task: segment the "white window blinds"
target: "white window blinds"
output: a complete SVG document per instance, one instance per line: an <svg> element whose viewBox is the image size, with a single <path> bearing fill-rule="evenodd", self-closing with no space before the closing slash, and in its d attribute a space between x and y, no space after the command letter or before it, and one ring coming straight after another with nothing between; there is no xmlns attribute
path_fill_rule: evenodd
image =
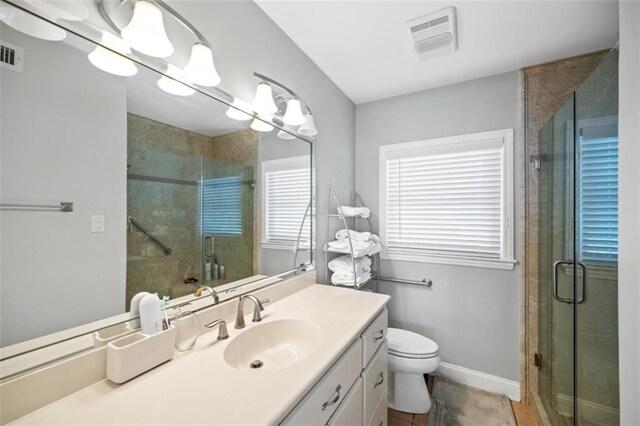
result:
<svg viewBox="0 0 640 426"><path fill-rule="evenodd" d="M203 210L202 221L202 228L203 234L219 235L226 236L242 236L243 206L242 194L243 184L243 175L237 175L231 176L207 179L204 182L202 192L202 206Z"/></svg>
<svg viewBox="0 0 640 426"><path fill-rule="evenodd" d="M481 259L512 260L511 202L512 182L511 146L505 147L506 143L512 144L512 130L501 134L494 132L410 143L412 149L388 145L383 154L384 188L383 224L382 228L388 252L407 252L435 256L461 257Z"/></svg>
<svg viewBox="0 0 640 426"><path fill-rule="evenodd" d="M310 161L309 156L299 158L268 161L263 163L264 191L264 203L265 233L263 238L265 242L276 243L292 243L297 241L301 225L306 213L311 197L311 182ZM301 235L301 241L308 241L312 224L309 217L306 217Z"/></svg>
<svg viewBox="0 0 640 426"><path fill-rule="evenodd" d="M618 241L618 141L616 136L617 130L612 128L601 128L599 129L583 130L580 140L580 163L579 170L578 203L579 208L578 215L578 254L581 261L617 263Z"/></svg>

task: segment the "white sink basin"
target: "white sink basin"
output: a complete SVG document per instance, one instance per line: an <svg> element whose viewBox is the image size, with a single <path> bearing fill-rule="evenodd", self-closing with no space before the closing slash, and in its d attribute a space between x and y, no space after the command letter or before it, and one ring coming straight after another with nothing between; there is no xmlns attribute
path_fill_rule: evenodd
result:
<svg viewBox="0 0 640 426"><path fill-rule="evenodd" d="M323 331L319 326L310 321L295 319L285 319L257 325L250 323L246 326L251 328L233 339L224 351L224 358L227 363L236 369L261 371L268 370L277 370L289 367L307 357L320 347L323 337Z"/></svg>

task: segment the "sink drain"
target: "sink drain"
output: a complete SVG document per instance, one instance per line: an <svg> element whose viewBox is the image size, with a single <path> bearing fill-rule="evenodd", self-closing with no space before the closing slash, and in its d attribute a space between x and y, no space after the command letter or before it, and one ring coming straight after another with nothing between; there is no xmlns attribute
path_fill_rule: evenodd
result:
<svg viewBox="0 0 640 426"><path fill-rule="evenodd" d="M264 365L262 361L258 360L255 360L250 363L250 368L255 369L262 367Z"/></svg>

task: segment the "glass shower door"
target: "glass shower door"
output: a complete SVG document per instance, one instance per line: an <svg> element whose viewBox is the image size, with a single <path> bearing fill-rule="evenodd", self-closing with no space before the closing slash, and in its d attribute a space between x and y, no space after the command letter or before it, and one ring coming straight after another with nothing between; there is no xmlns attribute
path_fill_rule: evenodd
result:
<svg viewBox="0 0 640 426"><path fill-rule="evenodd" d="M539 295L539 352L541 367L539 371L539 394L552 425L572 425L574 421L575 376L574 341L574 301L576 297L576 268L574 253L575 208L574 145L574 98L572 95L540 132L538 158L536 164L538 171L538 196L537 204L539 223L538 245L540 290Z"/></svg>

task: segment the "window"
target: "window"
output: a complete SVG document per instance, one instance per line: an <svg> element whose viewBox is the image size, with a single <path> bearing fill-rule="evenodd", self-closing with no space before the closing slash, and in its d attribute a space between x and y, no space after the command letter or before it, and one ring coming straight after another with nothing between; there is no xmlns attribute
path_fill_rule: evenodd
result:
<svg viewBox="0 0 640 426"><path fill-rule="evenodd" d="M618 147L617 130L615 125L596 127L582 127L580 131L579 146L580 158L578 172L578 242L577 247L579 261L605 264L617 264L618 240Z"/></svg>
<svg viewBox="0 0 640 426"><path fill-rule="evenodd" d="M473 134L390 145L380 147L380 212L381 235L386 247L381 257L388 259L505 269L514 269L513 192L513 129Z"/></svg>
<svg viewBox="0 0 640 426"><path fill-rule="evenodd" d="M303 219L304 223L300 240L308 243L310 236L310 230L313 225L311 212L307 210L311 199L311 193L310 156L301 156L262 162L263 216L262 239L262 247L291 249L297 241Z"/></svg>
<svg viewBox="0 0 640 426"><path fill-rule="evenodd" d="M202 229L203 235L237 236L242 236L243 206L242 192L243 186L243 175L230 176L206 179L203 184L202 195L202 207L203 211L202 220Z"/></svg>

